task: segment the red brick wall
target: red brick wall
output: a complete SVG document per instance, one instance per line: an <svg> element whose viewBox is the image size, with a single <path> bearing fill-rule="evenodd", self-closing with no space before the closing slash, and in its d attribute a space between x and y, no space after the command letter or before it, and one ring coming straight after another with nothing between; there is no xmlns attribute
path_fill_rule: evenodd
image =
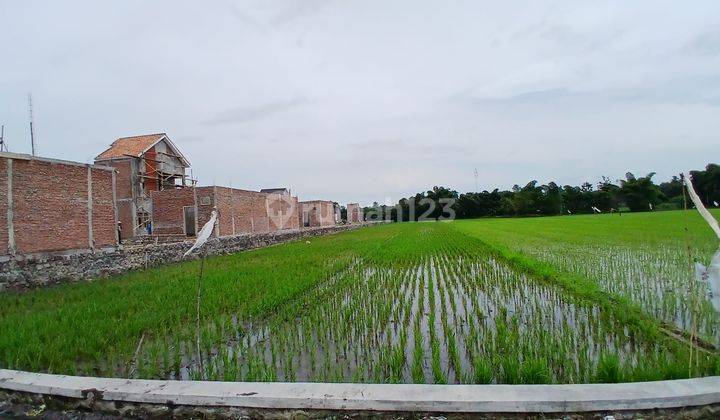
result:
<svg viewBox="0 0 720 420"><path fill-rule="evenodd" d="M132 209L132 200L117 201L118 215L118 219L121 224L121 239L124 240L128 239L134 236L134 227L135 221Z"/></svg>
<svg viewBox="0 0 720 420"><path fill-rule="evenodd" d="M270 231L267 209L266 194L259 192L221 187L199 187L196 189L198 208L198 223L200 228L209 220L213 207L216 206L220 215L218 231L221 237L235 234L265 232Z"/></svg>
<svg viewBox="0 0 720 420"><path fill-rule="evenodd" d="M363 221L364 217L361 209L358 203L349 203L347 206L347 219L348 223L359 223Z"/></svg>
<svg viewBox="0 0 720 420"><path fill-rule="evenodd" d="M270 230L272 231L292 229L297 229L299 226L299 219L298 215L299 211L299 207L298 198L287 195L277 194L268 194L267 198L268 202L268 208L270 224Z"/></svg>
<svg viewBox="0 0 720 420"><path fill-rule="evenodd" d="M309 226L312 227L319 227L332 226L336 225L335 220L334 204L329 201L309 201L301 203L303 212L308 214Z"/></svg>
<svg viewBox="0 0 720 420"><path fill-rule="evenodd" d="M16 249L17 254L41 252L86 249L90 249L88 226L88 168L84 166L37 160L13 159L12 170L13 220ZM93 168L93 234L95 246L111 246L115 244L115 213L113 208L112 185L112 174L108 171ZM7 254L8 229L7 224L7 160L3 159L0 182L1 200L0 219L3 219L0 250Z"/></svg>
<svg viewBox="0 0 720 420"><path fill-rule="evenodd" d="M7 213L7 159L3 158L0 158L0 255L5 255L9 253L8 246L8 238Z"/></svg>
<svg viewBox="0 0 720 420"><path fill-rule="evenodd" d="M197 203L198 215L197 213L198 224L197 228L198 232L210 218L213 207L215 204L214 187L196 187L195 191Z"/></svg>
<svg viewBox="0 0 720 420"><path fill-rule="evenodd" d="M220 216L220 236L233 235L233 225L234 223L234 234L266 232L270 232L270 225L267 210L267 194L252 191L222 187L216 187L217 193L217 205Z"/></svg>
<svg viewBox="0 0 720 420"><path fill-rule="evenodd" d="M153 148L149 150L144 154L145 162L145 175L152 178L144 178L144 190L146 194L150 195L152 191L158 191L158 181L157 179L158 175L156 170L157 164L157 154Z"/></svg>
<svg viewBox="0 0 720 420"><path fill-rule="evenodd" d="M39 161L13 160L13 196L14 228L17 253L25 253L88 248L87 203L87 168L79 166L66 166Z"/></svg>
<svg viewBox="0 0 720 420"><path fill-rule="evenodd" d="M116 202L118 213L118 220L121 224L121 239L125 240L134 236L134 226L137 222L133 213L132 199L133 195L132 172L132 162L130 158L125 159L102 161L96 161L97 165L112 167L116 169Z"/></svg>
<svg viewBox="0 0 720 420"><path fill-rule="evenodd" d="M184 234L184 206L194 206L195 202L193 188L188 187L179 189L169 189L161 191L154 191L150 194L152 201L152 218L153 234Z"/></svg>
<svg viewBox="0 0 720 420"><path fill-rule="evenodd" d="M100 165L112 167L117 170L116 181L116 198L119 199L132 198L132 180L131 161L128 159L124 160L117 160L97 162Z"/></svg>
<svg viewBox="0 0 720 420"><path fill-rule="evenodd" d="M94 247L104 247L116 245L116 233L115 212L113 198L112 172L98 169L92 169L92 198L93 212L92 216Z"/></svg>

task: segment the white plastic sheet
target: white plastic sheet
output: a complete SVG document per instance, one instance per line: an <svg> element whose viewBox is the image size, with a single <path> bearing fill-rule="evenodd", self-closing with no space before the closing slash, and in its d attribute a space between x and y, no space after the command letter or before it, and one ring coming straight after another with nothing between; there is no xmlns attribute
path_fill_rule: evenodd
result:
<svg viewBox="0 0 720 420"><path fill-rule="evenodd" d="M204 245L211 235L215 225L217 218L217 213L214 209L211 214L210 220L204 225L197 236L196 240L192 247L185 253L183 257L187 256L195 250L198 249Z"/></svg>
<svg viewBox="0 0 720 420"><path fill-rule="evenodd" d="M720 249L714 255L708 267L696 262L695 271L696 279L701 282L707 285L709 296L712 304L716 311L720 312ZM693 185L686 177L685 184L686 188L691 199L698 211L718 237L720 240L720 227L717 220L710 213L705 207L694 189Z"/></svg>

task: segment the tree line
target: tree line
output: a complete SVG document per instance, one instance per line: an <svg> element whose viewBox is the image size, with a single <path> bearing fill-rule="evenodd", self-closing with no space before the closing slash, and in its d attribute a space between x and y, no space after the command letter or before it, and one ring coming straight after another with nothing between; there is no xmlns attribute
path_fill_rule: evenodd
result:
<svg viewBox="0 0 720 420"><path fill-rule="evenodd" d="M596 185L586 182L578 186L567 185L561 186L554 182L539 184L534 180L522 186L516 184L509 190L495 189L491 191L471 192L460 194L455 190L437 185L430 190L402 199L394 206L375 204L364 209L366 219L386 219L396 221L411 221L446 218L452 215L457 218L576 214L603 212L646 211L680 209L691 206L684 194L681 176L673 176L670 180L657 184L653 180L655 172L639 177L628 171L623 179L613 182L607 177L603 177ZM717 207L720 202L720 165L709 163L704 170L690 171L694 188L706 206Z"/></svg>

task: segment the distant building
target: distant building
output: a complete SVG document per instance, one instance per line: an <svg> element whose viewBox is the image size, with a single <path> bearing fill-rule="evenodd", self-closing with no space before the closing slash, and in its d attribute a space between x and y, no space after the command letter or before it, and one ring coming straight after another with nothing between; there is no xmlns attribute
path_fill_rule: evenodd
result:
<svg viewBox="0 0 720 420"><path fill-rule="evenodd" d="M271 188L269 189L261 189L260 192L267 194L267 212L270 220L271 230L299 229L300 207L298 198L292 196L289 188Z"/></svg>
<svg viewBox="0 0 720 420"><path fill-rule="evenodd" d="M99 249L113 249L117 244L117 219L114 196L115 171L108 167L6 152L0 152L0 260L5 260L12 256L45 253L66 253L87 252Z"/></svg>
<svg viewBox="0 0 720 420"><path fill-rule="evenodd" d="M319 227L334 226L338 224L340 211L339 206L334 201L320 200L313 200L300 202L301 213L300 216L300 223L302 227Z"/></svg>
<svg viewBox="0 0 720 420"><path fill-rule="evenodd" d="M347 222L352 224L356 223L360 223L364 221L364 215L362 209L358 203L348 203L347 206Z"/></svg>
<svg viewBox="0 0 720 420"><path fill-rule="evenodd" d="M265 189L261 189L260 192L269 194L273 193L275 194L290 195L290 190L287 188L267 188Z"/></svg>
<svg viewBox="0 0 720 420"><path fill-rule="evenodd" d="M213 208L217 208L220 217L216 227L215 236L226 236L250 233L267 233L281 230L298 229L299 225L298 207L298 199L287 194L267 193L224 187L209 186L191 188L169 189L151 192L153 235L178 235L195 236L199 228L208 221Z"/></svg>
<svg viewBox="0 0 720 420"><path fill-rule="evenodd" d="M122 227L121 234L123 238L147 234L151 227L152 202L149 195L154 191L161 191L191 184L185 173L190 164L187 160L165 133L118 138L109 148L95 158L96 164L113 167L118 171L116 188L118 215Z"/></svg>

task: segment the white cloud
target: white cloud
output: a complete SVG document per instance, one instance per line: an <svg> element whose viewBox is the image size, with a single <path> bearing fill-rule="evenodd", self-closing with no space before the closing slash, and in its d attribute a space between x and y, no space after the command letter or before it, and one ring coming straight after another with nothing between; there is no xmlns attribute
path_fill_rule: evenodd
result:
<svg viewBox="0 0 720 420"><path fill-rule="evenodd" d="M2 3L0 10L3 21L0 76L0 116L11 150L28 151L26 93L34 96L39 151L44 155L86 161L118 136L166 130L190 158L202 183L222 183L247 188L287 185L304 198L326 198L367 203L407 195L441 184L463 191L474 188L473 168L479 168L482 188L507 187L532 180L577 183L606 174L617 178L629 170L641 173L657 171L659 179L716 159L720 126L720 2L702 2L508 2L492 4L477 2L340 2L318 1L257 1L213 3L139 2Z"/></svg>

